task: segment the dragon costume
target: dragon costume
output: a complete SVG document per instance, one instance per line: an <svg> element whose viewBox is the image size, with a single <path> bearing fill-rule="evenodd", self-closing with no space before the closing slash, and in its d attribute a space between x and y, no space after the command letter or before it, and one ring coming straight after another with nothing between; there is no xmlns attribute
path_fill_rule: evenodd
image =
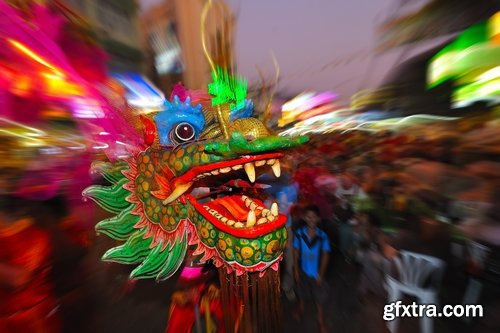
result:
<svg viewBox="0 0 500 333"><path fill-rule="evenodd" d="M216 187L225 183L219 179L228 180L246 175L251 182L255 181L257 172L267 169L272 170L276 176L280 176L280 159L284 154L278 151L304 142L304 138L290 138L269 136L262 123L253 118L241 118L230 123L231 135L230 139L215 138L209 141L203 141L210 132L201 137L202 130L206 127L201 105L192 106L188 97L183 103L176 95L172 102L167 102L166 110L157 114L154 118L160 145L153 145L123 162L111 163L95 163L93 169L111 182L112 186L92 186L84 191L84 196L93 199L103 208L118 215L98 223L96 230L118 240L126 241L124 245L107 252L103 259L127 263L142 263L130 275L134 278L154 278L161 280L168 278L176 271L189 244L197 244L200 253L205 253L204 260L212 259L217 266L225 265L229 273L235 270L239 276L245 271L262 271L278 262L287 236L284 229L285 217L279 215L277 204L264 208L262 201L240 194L230 195L204 202L199 201L193 193L197 187ZM247 127L247 131L254 131L259 126L257 136L249 137L232 126Z"/></svg>
<svg viewBox="0 0 500 333"><path fill-rule="evenodd" d="M160 281L171 277L181 266L188 251L202 263L210 261L219 269L220 295L224 318L223 326L208 331L233 332L280 332L280 308L279 265L287 242L286 215L280 214L278 204L261 195L266 185L255 183L262 173L271 172L278 178L281 173L280 159L284 157L284 150L307 142L307 137L283 137L273 135L259 119L253 117L254 104L247 96L247 82L233 73L231 42L223 38L217 39L211 56L205 37L205 23L210 9L215 4L210 0L205 4L201 17L201 42L212 72L212 80L206 92L186 90L182 85L175 86L162 111L129 118L144 135L144 146L130 146L130 157L113 163L94 163L93 171L101 174L109 182L109 186L94 185L85 190L82 194L115 215L98 223L95 230L124 243L107 251L102 260L137 265L130 275L132 279L152 278ZM228 13L219 24L218 36L232 36ZM268 119L272 96L264 113L264 119ZM226 7L217 1L218 10L223 13ZM266 207L264 200L272 203Z"/></svg>
<svg viewBox="0 0 500 333"><path fill-rule="evenodd" d="M209 260L225 271L220 283L244 286L242 293L247 293L249 278L256 284L259 279L272 281L279 290L277 270L287 241L286 216L280 214L276 202L267 208L258 197L252 197L257 187L248 192L241 188L229 186L231 180L246 178L253 184L260 173L270 171L277 177L281 176L280 160L284 155L281 150L305 143L306 137L292 138L273 136L258 119L249 117L252 113L252 103L238 95L237 91L246 89L242 80L225 74L209 85L215 106L206 105L206 95L196 97L201 103L196 103L182 87L176 87L171 100L165 102L165 110L149 117L143 117L145 141L149 146L124 161L113 163L94 163L93 170L102 174L112 185L108 186L95 185L86 189L82 195L95 201L104 209L117 215L97 223L96 230L124 243L106 252L102 258L106 261L139 265L129 274L132 279L154 278L161 281L172 276L181 265L189 245L195 246L195 254L202 254L201 263ZM225 138L217 119L218 101L222 101L222 108L228 110L226 128L229 138ZM216 190L204 195L199 188ZM272 271L267 278L265 272L269 267ZM253 298L243 294L241 299ZM228 91L220 91L225 84ZM241 318L243 313L234 316Z"/></svg>

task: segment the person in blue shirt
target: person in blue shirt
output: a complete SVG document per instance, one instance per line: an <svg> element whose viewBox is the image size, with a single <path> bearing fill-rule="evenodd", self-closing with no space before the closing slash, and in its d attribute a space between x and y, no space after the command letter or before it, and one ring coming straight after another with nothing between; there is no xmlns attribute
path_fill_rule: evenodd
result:
<svg viewBox="0 0 500 333"><path fill-rule="evenodd" d="M319 328L321 332L326 332L323 311L323 305L327 300L328 296L326 283L324 281L325 275L329 261L330 245L327 234L317 226L321 222L320 211L316 205L309 205L303 211L303 218L305 225L299 228L295 233L293 241L294 255L294 275L297 287L298 305L298 317L302 316L304 309L304 302L311 299L316 303Z"/></svg>

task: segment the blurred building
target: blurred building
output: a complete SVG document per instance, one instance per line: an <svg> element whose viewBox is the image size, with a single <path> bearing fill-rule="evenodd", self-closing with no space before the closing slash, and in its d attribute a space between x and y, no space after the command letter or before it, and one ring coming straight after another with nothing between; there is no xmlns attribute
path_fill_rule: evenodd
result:
<svg viewBox="0 0 500 333"><path fill-rule="evenodd" d="M77 12L81 16L85 18L93 27L97 34L97 38L110 56L109 66L111 71L123 72L124 71L143 71L144 67L144 58L139 31L139 8L136 0L64 0L64 2Z"/></svg>
<svg viewBox="0 0 500 333"><path fill-rule="evenodd" d="M431 60L429 64L427 79L429 88L435 88L448 81L452 81L454 87L452 97L452 105L457 108L464 107L483 102L494 105L500 103L500 45L498 41L500 34L500 10L488 20L477 23L462 32L456 39L438 52Z"/></svg>
<svg viewBox="0 0 500 333"><path fill-rule="evenodd" d="M457 85L463 84L466 80L452 80L452 75L448 75L449 68L461 67L461 72L468 71L472 82L479 75L481 70L493 70L498 66L497 53L493 52L495 35L493 32L488 32L489 27L498 26L492 20L489 25L485 22L498 11L498 0L486 0L478 2L473 0L431 0L414 12L392 18L383 24L379 35L378 50L383 52L399 48L403 49L403 54L421 50L392 68L377 91L367 96L360 94L354 95L353 102L370 108L380 107L386 110L398 110L408 115L421 113L447 115L462 115L464 110L457 110L453 107L470 105L462 99L472 100L479 95L488 95L486 99L496 100L493 95L498 94L495 89L491 89L485 94L479 91L483 86L469 86L459 92L463 96L457 98ZM454 50L464 48L466 57L453 59L450 55L459 53ZM379 99L379 91L392 91L390 98ZM484 44L472 52L469 47L478 43ZM495 74L494 70L488 74L489 77ZM478 105L479 109L484 109L483 105ZM487 42L490 38L492 43ZM430 63L434 64L429 68Z"/></svg>
<svg viewBox="0 0 500 333"><path fill-rule="evenodd" d="M163 92L168 93L176 82L181 81L191 89L203 89L211 80L210 67L203 51L201 28L201 17L206 0L165 0L141 15L142 38L145 50L147 50L148 76L161 88ZM232 64L232 29L234 17L224 1L214 1L214 6L208 13L205 28L205 35L209 50L215 64Z"/></svg>
<svg viewBox="0 0 500 333"><path fill-rule="evenodd" d="M177 24L174 1L165 1L152 7L141 15L141 38L145 52L146 74L162 91L166 93L170 91L175 83L179 81L183 81L184 63L182 59L181 50L177 29Z"/></svg>

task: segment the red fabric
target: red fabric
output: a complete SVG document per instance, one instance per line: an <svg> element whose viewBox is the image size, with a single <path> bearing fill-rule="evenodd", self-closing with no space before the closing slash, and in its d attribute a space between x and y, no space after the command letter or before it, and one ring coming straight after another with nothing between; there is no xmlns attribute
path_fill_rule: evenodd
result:
<svg viewBox="0 0 500 333"><path fill-rule="evenodd" d="M195 316L194 312L193 305L183 306L176 304L172 304L167 328L166 333L190 333L195 321Z"/></svg>
<svg viewBox="0 0 500 333"><path fill-rule="evenodd" d="M51 246L49 236L46 232L33 226L30 226L12 235L0 235L0 262L6 265L19 268L28 273L30 277L29 283L15 290L0 287L0 332L19 333L54 333L60 331L59 321L56 314L49 315L57 307L54 299L52 286L49 281L49 263L51 251Z"/></svg>
<svg viewBox="0 0 500 333"><path fill-rule="evenodd" d="M194 304L197 303L199 310L201 322L205 322L205 310L202 304L202 294L207 291L210 287L202 284L182 292L176 292L185 297L186 302L182 304L174 298L171 304L168 325L165 333L191 333L195 325L195 321ZM210 300L209 305L210 316L215 324L217 333L225 333L224 324L224 315L220 298L217 297Z"/></svg>

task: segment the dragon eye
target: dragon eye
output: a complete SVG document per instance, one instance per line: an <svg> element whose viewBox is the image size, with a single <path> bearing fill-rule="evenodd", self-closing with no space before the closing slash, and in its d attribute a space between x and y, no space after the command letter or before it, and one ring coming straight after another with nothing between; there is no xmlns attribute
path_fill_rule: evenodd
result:
<svg viewBox="0 0 500 333"><path fill-rule="evenodd" d="M195 135L195 131L194 127L190 124L186 122L182 122L182 123L177 124L172 134L173 134L173 139L178 142L180 143L188 141L192 139Z"/></svg>

